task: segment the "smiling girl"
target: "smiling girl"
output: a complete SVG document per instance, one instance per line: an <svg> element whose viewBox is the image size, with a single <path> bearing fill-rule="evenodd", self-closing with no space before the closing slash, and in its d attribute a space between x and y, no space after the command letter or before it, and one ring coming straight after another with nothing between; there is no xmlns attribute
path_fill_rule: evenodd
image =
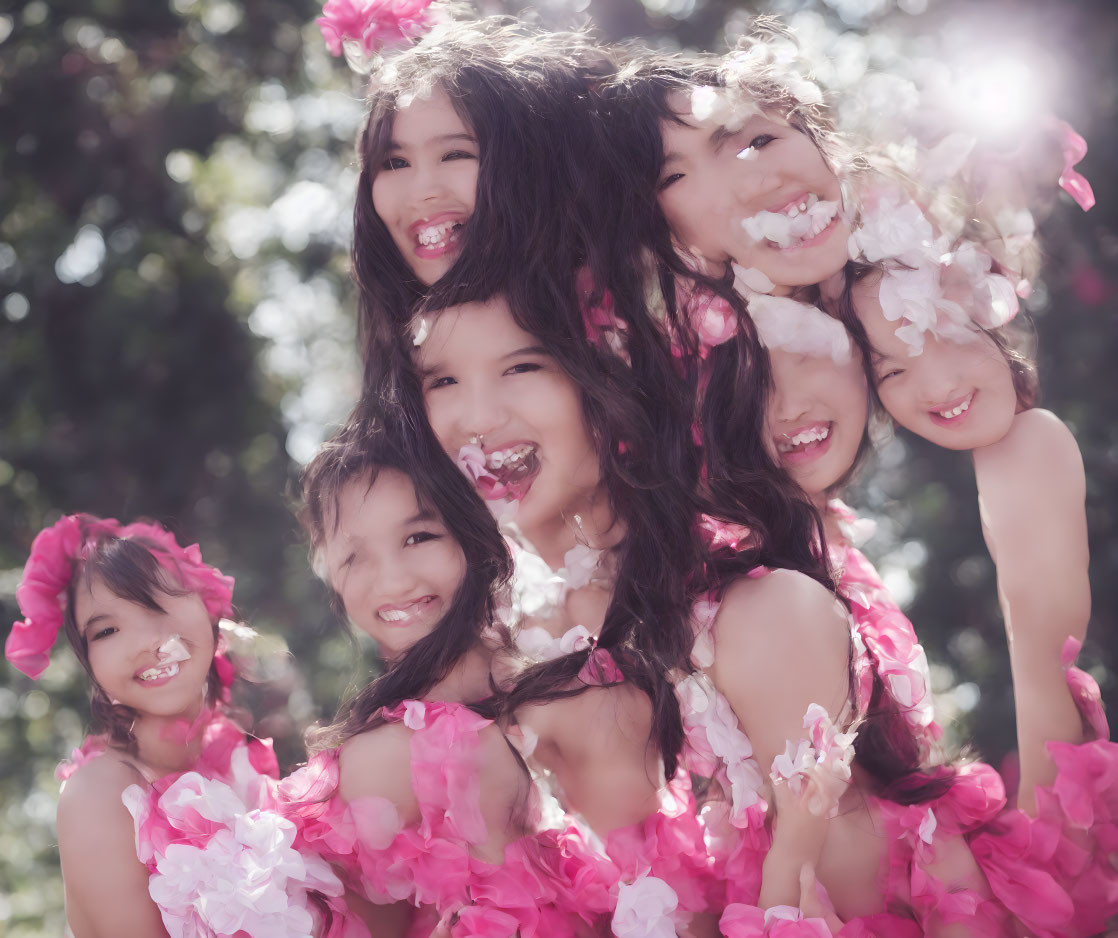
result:
<svg viewBox="0 0 1118 938"><path fill-rule="evenodd" d="M1067 691L1062 660L1066 642L1083 643L1090 613L1084 471L1078 448L1068 428L1050 412L1034 407L1036 387L1033 365L1013 350L1002 333L973 328L937 335L935 326L920 335L920 349L913 344L913 322L886 318L881 299L880 276L871 274L851 288L852 332L862 340L872 382L883 407L900 426L942 447L972 453L984 536L997 570L999 598L1008 637L1014 683L1031 688L1016 707L1021 774L1018 804L1031 814L1037 810L1034 788L1053 784L1057 770L1046 743L1052 739L1075 744L1087 738L1077 705Z"/></svg>
<svg viewBox="0 0 1118 938"><path fill-rule="evenodd" d="M358 415L323 448L304 473L305 520L316 566L328 583L339 611L376 642L386 670L346 705L338 722L315 733L314 745L323 750L282 785L288 814L298 821L303 842L316 848L347 873L348 886L366 908L366 917L375 935L428 935L436 924L453 935L589 936L601 924L607 903L597 864L574 831L544 827L539 799L522 761L495 723L490 673L503 641L494 625L495 591L509 575L509 557L495 524L462 476L421 430L417 437Z"/></svg>
<svg viewBox="0 0 1118 938"><path fill-rule="evenodd" d="M293 851L294 826L275 814L270 791L277 768L269 743L251 739L223 713L234 668L219 652L219 617L232 614L232 579L203 563L195 545L184 550L162 526L141 522L128 525L87 515L66 516L36 538L17 596L26 620L15 624L4 649L14 665L36 679L47 666L50 649L61 626L90 679L93 716L104 733L87 739L73 762L59 769L64 782L58 808L58 833L69 929L76 938L130 934L297 935L359 936L363 932L340 903L341 883L322 861Z"/></svg>
<svg viewBox="0 0 1118 938"><path fill-rule="evenodd" d="M719 901L685 773L676 774L683 737L679 708L667 671L685 663L689 601L686 575L693 563L693 499L687 480L688 456L672 452L672 439L656 438L648 397L682 391L674 383L640 393L624 356L586 339L579 297L570 282L564 290L542 272L520 277L509 294L427 310L418 326L424 337L412 352L427 416L443 448L454 457L465 451L464 467L480 493L491 497L520 546L517 574L534 562L565 587L538 598L530 616L510 622L516 635L527 626L547 629L556 646L508 682L508 705L533 767L552 782L563 808L583 819L601 842L615 870L611 892L615 934L712 934ZM626 349L636 357L654 354L631 338Z"/></svg>
<svg viewBox="0 0 1118 938"><path fill-rule="evenodd" d="M594 192L580 168L595 150L595 131L586 100L590 81L605 60L582 36L548 33L495 16L474 22L441 24L410 48L391 54L386 64L370 78L369 117L357 146L361 169L355 211L353 270L359 290L367 385L377 393L390 395L398 380L386 369L392 360L387 354L431 287L456 266L458 274L493 285L508 277L509 271L551 262L575 269L586 246L580 219L593 217ZM458 261L472 251L483 261L464 273Z"/></svg>

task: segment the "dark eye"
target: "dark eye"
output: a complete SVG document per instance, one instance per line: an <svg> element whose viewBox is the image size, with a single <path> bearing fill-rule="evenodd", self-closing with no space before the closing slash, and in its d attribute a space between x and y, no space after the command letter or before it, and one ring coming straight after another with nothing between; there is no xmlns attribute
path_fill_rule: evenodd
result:
<svg viewBox="0 0 1118 938"><path fill-rule="evenodd" d="M445 154L442 158L443 161L459 160L468 160L477 159L474 153L462 150L452 150Z"/></svg>
<svg viewBox="0 0 1118 938"><path fill-rule="evenodd" d="M879 385L890 378L901 375L903 373L903 369L894 369L879 376L876 380Z"/></svg>
<svg viewBox="0 0 1118 938"><path fill-rule="evenodd" d="M382 165L382 170L396 170L405 168L410 165L407 160L401 157L388 157Z"/></svg>
<svg viewBox="0 0 1118 938"><path fill-rule="evenodd" d="M90 641L96 641L112 634L118 631L116 627L108 626L96 632L90 639Z"/></svg>
<svg viewBox="0 0 1118 938"><path fill-rule="evenodd" d="M544 367L540 363L534 362L524 362L515 364L508 369L504 374L525 374L540 371Z"/></svg>
<svg viewBox="0 0 1118 938"><path fill-rule="evenodd" d="M681 173L674 173L661 180L658 186L658 191L663 191L685 176Z"/></svg>
<svg viewBox="0 0 1118 938"><path fill-rule="evenodd" d="M453 385L457 383L455 379L449 376L436 378L429 382L426 390L433 390Z"/></svg>
<svg viewBox="0 0 1118 938"><path fill-rule="evenodd" d="M749 148L756 149L761 149L778 138L771 134L764 133L758 135L752 139L749 145Z"/></svg>
<svg viewBox="0 0 1118 938"><path fill-rule="evenodd" d="M427 531L420 531L412 534L407 537L405 541L405 546L412 546L431 541L440 539L442 535Z"/></svg>

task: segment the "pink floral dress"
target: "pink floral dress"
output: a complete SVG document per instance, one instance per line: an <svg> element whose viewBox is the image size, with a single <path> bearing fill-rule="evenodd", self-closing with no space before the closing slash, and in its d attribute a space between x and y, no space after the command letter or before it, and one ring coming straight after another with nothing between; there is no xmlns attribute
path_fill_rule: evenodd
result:
<svg viewBox="0 0 1118 938"><path fill-rule="evenodd" d="M406 701L382 715L390 722L401 722L411 730L411 779L422 817L417 825L402 825L395 804L383 798L364 798L345 804L338 795L338 750L323 751L281 784L284 815L297 824L299 848L321 855L343 873L348 886L378 904L405 901L421 909L413 918L410 935L427 936L440 918L452 919L451 932L456 938L506 938L511 935L546 938L602 932L610 904L608 867L574 828L548 829L538 825L539 807L534 797L528 808L532 830L505 847L503 864L480 859L475 850L489 839L480 804L479 733L493 723L458 702Z"/></svg>
<svg viewBox="0 0 1118 938"><path fill-rule="evenodd" d="M714 688L703 670L713 662L714 647L711 629L719 604L711 598L696 605L693 617L697 637L693 660L699 670L680 683L691 769L714 779L724 796L703 808L708 835L725 877L727 904L720 923L725 938L772 936L815 938L835 934L848 938L919 938L937 923L970 923L976 936L1083 938L1104 931L1108 919L1118 913L1118 871L1111 857L1118 857L1118 746L1110 742L1097 682L1073 664L1081 646L1069 637L1062 656L1068 683L1083 719L1087 741L1081 744L1048 743L1059 774L1052 787L1037 790L1037 818L1007 807L1004 782L994 769L980 762L963 766L946 795L929 802L910 806L870 797L871 810L880 820L888 846L878 882L886 911L850 920L834 932L822 918L805 919L794 907L758 908L762 863L771 842L761 790L764 775L728 703ZM937 852L948 839L962 836L989 885L990 896L946 884L936 872ZM909 648L891 602L877 609L854 600L852 638L856 651L854 697L861 698L858 654L870 655L875 635L859 649L859 628L887 622L885 648ZM863 594L866 598L889 598L865 558L857 552L842 582L879 585ZM909 724L930 742L938 737L923 716ZM914 660L891 652L886 662Z"/></svg>
<svg viewBox="0 0 1118 938"><path fill-rule="evenodd" d="M314 935L326 938L369 938L366 928L345 909L343 884L324 859L295 847L296 827L277 810L278 767L269 742L246 738L244 731L227 717L218 714L203 728L201 756L192 770L129 786L121 796L134 819L138 858L150 869L149 894L160 910L164 925L172 938L294 938ZM90 737L56 773L64 781L82 764L105 752L105 737Z"/></svg>
<svg viewBox="0 0 1118 938"><path fill-rule="evenodd" d="M828 503L828 512L836 517L843 535L843 542L830 545L831 566L838 574L838 591L850 602L857 662L858 692L862 699L868 699L870 674L860 663L867 659L881 679L887 692L905 718L927 761L937 761L942 729L935 721L929 668L923 647L919 644L912 624L893 600L873 566L856 546L870 523L861 521L843 502L836 499Z"/></svg>

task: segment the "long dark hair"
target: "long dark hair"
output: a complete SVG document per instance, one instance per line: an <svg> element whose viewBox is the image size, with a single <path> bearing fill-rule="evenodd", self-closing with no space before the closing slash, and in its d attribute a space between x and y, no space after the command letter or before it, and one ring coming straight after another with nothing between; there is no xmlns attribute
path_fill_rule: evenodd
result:
<svg viewBox="0 0 1118 938"><path fill-rule="evenodd" d="M614 549L617 560L613 592L596 645L610 651L626 680L646 692L652 704L653 742L661 753L669 776L675 772L683 741L682 717L666 671L686 665L691 643L688 621L693 586L690 577L698 559L693 529L697 464L687 421L678 417L691 409L687 388L674 369L664 335L652 327L629 329L626 349L633 364L610 348L587 340L583 323L583 302L572 274L562 277L545 270L532 270L511 281L503 295L518 326L533 336L580 389L583 413L598 454L600 472L615 521L624 527L624 537ZM527 704L574 695L586 688L575 679L591 652L585 650L528 668L508 691L505 703L510 713ZM468 277L462 285L439 283L432 292L431 305L453 306L480 299L471 293L477 282ZM661 432L664 414L677 416L674 432ZM642 382L635 363L642 362L642 374L659 374L659 382Z"/></svg>
<svg viewBox="0 0 1118 938"><path fill-rule="evenodd" d="M612 651L628 680L649 694L653 711L653 737L671 774L683 742L682 719L665 670L687 660L688 575L694 564L691 534L697 464L689 433L691 398L673 363L664 331L648 311L642 273L623 264L616 244L617 216L628 209L612 182L596 93L611 63L580 36L547 36L490 20L476 27L458 27L398 61L391 86L377 89L361 148L363 173L355 213L354 272L360 290L367 398L419 420L425 409L411 363L411 321L416 314L505 295L516 322L542 344L582 391L583 409L595 440L612 510L627 532L617 549L617 581L598 644ZM371 182L391 132L391 115L400 94L434 81L447 92L479 142L480 158L476 206L464 229L462 254L441 281L424 290L404 264L371 204ZM588 656L588 651L527 670L508 696L509 708L579 692L572 683ZM583 319L584 307L607 302L625 325L628 362L587 340ZM581 278L591 285L584 296L577 287Z"/></svg>
<svg viewBox="0 0 1118 938"><path fill-rule="evenodd" d="M302 482L304 503L299 516L310 538L312 558L318 558L331 530L337 525L339 498L344 487L353 483L371 487L382 469L397 470L411 479L419 506L437 513L466 558L466 573L448 609L432 633L415 643L381 675L343 706L335 723L312 732L309 739L314 748L337 746L349 738L383 722L381 711L408 699L422 698L466 653L479 644L483 632L494 623L494 596L511 574L511 559L494 520L463 474L453 465L424 424L402 423L359 405L347 423L325 444L304 471ZM493 716L496 710L482 702L471 702L485 716ZM346 615L340 599L331 586L332 602L341 616Z"/></svg>
<svg viewBox="0 0 1118 938"><path fill-rule="evenodd" d="M113 702L94 676L90 663L87 637L79 628L75 616L75 601L78 590L99 582L117 597L158 612L165 612L159 601L159 595L186 596L193 592L174 579L176 561L160 544L146 537L133 535L120 537L105 531L100 520L90 515L78 515L81 522L83 551L80 558L72 560L72 574L66 589L66 600L63 621L66 635L78 659L90 680L91 712L95 728L106 733L111 743L131 754L136 755L136 741L131 729L141 712L124 704ZM211 662L206 684L205 703L212 706L222 697L222 686L216 664ZM213 634L216 646L219 633L218 621L213 620Z"/></svg>
<svg viewBox="0 0 1118 938"><path fill-rule="evenodd" d="M484 264L474 266L491 285L506 283L510 272L543 264L573 269L585 241L581 228L591 216L581 207L593 205L593 193L581 189L583 161L592 159L594 131L587 100L591 85L606 72L609 63L582 34L549 33L499 16L442 27L396 57L375 78L370 91L368 119L358 143L360 174L354 216L353 273L358 289L366 394L392 399L400 381L387 353L427 292L400 254L372 202L372 182L383 163L391 138L394 116L401 100L440 87L478 141L479 159L476 205L461 234L462 255L443 280L461 281L463 264L473 252L484 255ZM492 286L474 292L488 297L498 288Z"/></svg>
<svg viewBox="0 0 1118 938"><path fill-rule="evenodd" d="M714 58L638 53L603 90L620 159L628 168L631 231L626 239L638 264L641 248L650 253L677 347L701 371L698 422L702 443L702 511L718 519L749 528L745 549L713 549L705 559L705 571L716 593L759 565L798 570L835 592L835 578L828 566L824 525L812 502L776 462L765 446L765 411L772 380L768 356L749 317L747 305L733 289L729 265L720 277L694 272L676 252L669 226L656 200L664 162L661 121L680 121L668 98L675 92L689 93L695 86L734 87L745 91L761 108L782 114L794 128L808 136L832 163L847 156L823 108L802 102L777 74L762 67L752 75L739 69L730 72ZM951 769L923 771L918 746L874 671L869 710L855 743L857 762L870 773L883 795L905 803L921 802L942 794L951 783ZM737 317L737 331L729 342L704 350L677 300L680 286L707 291L727 301ZM765 19L746 46L784 35L778 26Z"/></svg>

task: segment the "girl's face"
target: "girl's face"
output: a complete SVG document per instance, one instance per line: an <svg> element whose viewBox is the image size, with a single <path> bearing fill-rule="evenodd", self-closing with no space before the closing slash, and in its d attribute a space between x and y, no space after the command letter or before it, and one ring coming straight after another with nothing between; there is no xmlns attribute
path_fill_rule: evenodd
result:
<svg viewBox="0 0 1118 938"><path fill-rule="evenodd" d="M447 272L459 253L462 227L474 209L477 188L479 149L476 138L457 113L445 91L437 86L429 97L416 99L395 113L388 153L372 182L372 198L375 211L387 227L399 251L421 282L429 286Z"/></svg>
<svg viewBox="0 0 1118 938"><path fill-rule="evenodd" d="M415 353L429 420L444 449L456 460L463 445L480 442L486 461L486 469L506 491L505 498L517 502L515 521L526 533L573 519L575 513L586 512L602 490L598 455L584 416L580 388L541 345L538 339L518 326L503 297L481 303L466 304L436 313L429 322L429 333ZM479 488L480 495L492 495L489 489Z"/></svg>
<svg viewBox="0 0 1118 938"><path fill-rule="evenodd" d="M194 593L179 596L155 590L153 594L162 612L116 595L98 577L75 591L75 623L86 640L90 668L95 679L110 699L132 707L144 714L168 717L193 716L201 704L215 650L214 627L201 598ZM161 655L159 649L173 636L177 636L189 657L185 660L169 661L174 655Z"/></svg>
<svg viewBox="0 0 1118 938"><path fill-rule="evenodd" d="M697 122L690 116L689 98L679 92L669 102L684 123L665 120L660 124L666 160L659 183L659 203L681 251L717 266L731 260L746 268L757 268L778 287L774 292L786 292L795 287L820 283L840 270L848 259L849 227L841 213L841 184L811 139L780 118L759 112L750 117L737 133ZM817 220L807 233L783 247L765 238L756 241L745 229L742 222L764 212L796 218L817 203L835 203L836 209L818 210Z"/></svg>
<svg viewBox="0 0 1118 938"><path fill-rule="evenodd" d="M396 658L434 630L449 608L466 572L464 553L435 512L420 507L411 478L396 469L381 469L370 487L367 478L349 480L339 492L335 524L329 525L323 547L329 582L340 597L350 621L376 641L385 658Z"/></svg>
<svg viewBox="0 0 1118 938"><path fill-rule="evenodd" d="M937 445L956 450L968 450L998 442L1008 433L1018 406L1009 363L990 337L976 330L972 342L949 341L926 332L922 353L910 357L908 344L895 335L899 322L886 320L876 299L858 303L858 314L872 346L872 368L878 395L887 412L899 425Z"/></svg>
<svg viewBox="0 0 1118 938"><path fill-rule="evenodd" d="M850 361L839 365L829 357L820 357L773 349L770 353L773 385L766 416L769 449L788 473L809 496L821 497L849 471L854 462L865 430L868 407L868 389L860 361L852 355Z"/></svg>

